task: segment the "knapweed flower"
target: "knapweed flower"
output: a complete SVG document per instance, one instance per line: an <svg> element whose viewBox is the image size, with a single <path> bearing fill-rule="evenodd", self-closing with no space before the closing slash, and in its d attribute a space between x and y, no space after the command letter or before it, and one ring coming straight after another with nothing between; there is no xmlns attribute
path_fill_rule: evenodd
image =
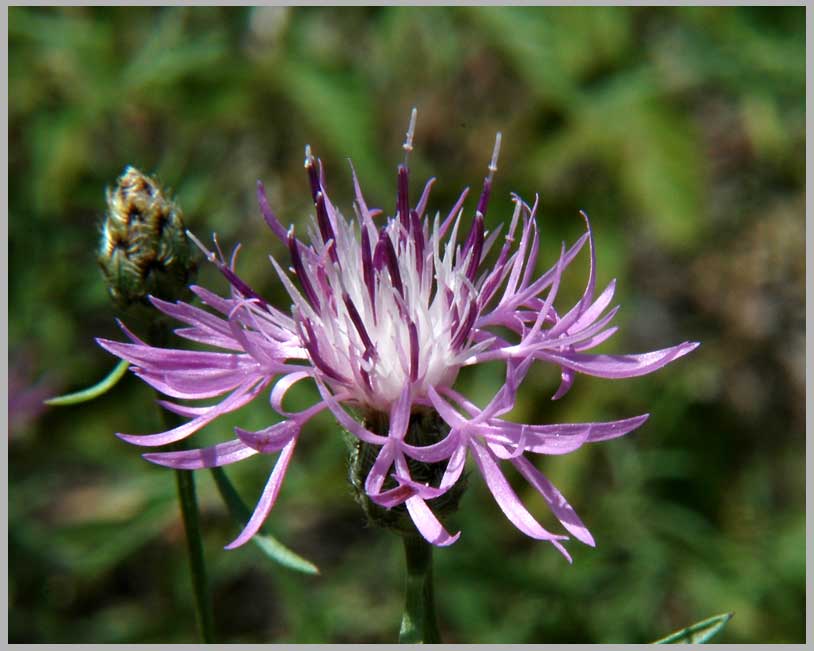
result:
<svg viewBox="0 0 814 651"><path fill-rule="evenodd" d="M224 298L198 285L190 288L209 309L152 298L155 308L185 324L175 334L226 352L155 348L124 329L132 343L99 340L104 349L130 362L135 373L154 388L174 399L193 400L226 396L213 406L191 406L162 400L162 406L191 420L176 428L152 435L118 435L127 442L143 446L162 446L189 437L220 416L244 406L269 388L271 408L284 419L260 431L235 430L236 438L207 448L145 454L147 460L173 468L197 469L234 463L259 453L280 454L251 519L227 549L244 544L256 533L274 504L303 426L317 413L329 409L343 428L375 453L367 466L362 488L370 500L384 509L405 509L420 534L433 545L450 545L461 533L450 535L431 506L460 482L467 457L471 456L501 510L516 527L533 538L550 541L570 560L559 535L546 531L523 505L500 469L506 461L538 490L566 530L583 543L594 545L593 538L566 500L528 458L529 454L565 454L585 444L619 437L642 425L648 414L616 421L572 424L520 424L503 418L512 408L531 364L540 361L560 368L562 381L553 398L565 396L577 373L615 379L649 374L697 347L690 342L644 354L612 355L587 353L615 333L614 281L597 295L595 250L590 223L583 214L587 231L571 247L562 246L556 264L539 276L536 271L539 248L535 201L532 207L513 195L513 213L506 233L487 232L484 223L501 140L499 135L473 218L465 218L466 189L445 217L426 215L433 178L428 181L415 204L409 194L408 154L412 149L416 112L412 113L406 140L404 164L399 165L393 217L368 206L354 172L355 218L345 218L327 197L323 167L306 147L305 165L316 212L305 239L283 227L269 205L261 182L257 186L260 209L271 231L286 245L291 261L287 270L271 256L271 263L294 304L286 311L271 305L237 275L234 255L229 263L194 240L230 282L230 295ZM485 407L477 406L453 387L461 368L493 361L505 364L505 382ZM567 310L554 307L563 273L587 242L590 260L587 285L580 299ZM282 406L287 390L300 381L313 382L322 398L308 409L292 413ZM436 424L430 437L414 437L414 423L427 417ZM441 468L432 482L414 472L417 466Z"/></svg>

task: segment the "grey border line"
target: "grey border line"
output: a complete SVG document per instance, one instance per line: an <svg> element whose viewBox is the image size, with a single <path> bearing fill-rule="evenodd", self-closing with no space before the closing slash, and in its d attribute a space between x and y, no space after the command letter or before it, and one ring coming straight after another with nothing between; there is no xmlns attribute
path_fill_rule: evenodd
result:
<svg viewBox="0 0 814 651"><path fill-rule="evenodd" d="M530 1L518 0L498 3L481 0L466 2L430 2L426 0L415 0L407 2L382 2L378 3L350 2L323 3L316 1L297 2L295 6L367 6L371 5L450 6L485 5L519 6L656 6L697 6L711 3L703 0L682 2L646 1L613 2L609 1L579 2ZM3 361L5 369L3 386L8 397L8 145L8 128L5 128L4 139L2 194L5 200L5 219L1 219L5 246L1 254L4 274L2 287L6 298L4 302L6 353ZM1 108L8 127L8 6L70 6L78 4L65 0L54 0L50 2L8 2L0 20L5 39L3 74L5 81L2 88L5 99ZM342 645L338 644L233 644L230 648L263 650L268 649L314 649L356 647L373 647L398 649L419 648L419 645L367 644ZM806 265L806 406L814 401L814 390L812 386L812 367L808 342L813 330L810 317L814 271L810 265ZM738 645L743 648L800 649L811 643L812 599L812 581L806 574L806 613L805 644L754 644ZM806 139L806 241L810 244L814 233L811 195L812 144ZM219 6L225 3L209 0L199 0L193 3L174 0L167 2L153 2L145 1L92 3L96 6L128 6L149 5L180 6L192 4L196 6ZM812 484L806 480L806 560L811 563L813 529L811 511L814 500ZM502 645L442 644L437 648L476 649L490 648L501 649L507 646L535 649L556 648L560 645L546 644ZM5 603L2 625L8 642L9 566L7 536L3 569L6 585L2 598ZM775 6L806 6L806 52L812 41L811 7L800 0L795 2L771 3ZM808 136L812 119L810 109L812 96L810 67L806 65L806 131ZM812 430L812 414L806 409L806 477L812 461L810 441ZM141 644L104 645L100 644L81 644L82 648L105 649L114 646L123 649L139 650L153 645ZM288 6L295 3L261 0L257 2L236 2L226 3L231 6ZM650 648L643 644L598 644L590 647L602 649ZM725 6L765 5L770 3L757 0L742 2L719 0L713 4ZM3 485L6 535L8 532L8 480ZM180 644L171 646L180 649L203 649L203 644ZM8 436L2 454L8 479ZM57 649L75 647L68 644L45 644L40 646ZM8 408L4 412L4 431L8 432ZM8 644L9 648L26 648L24 644ZM730 648L729 645L713 644L709 648ZM569 648L582 648L588 645L569 645Z"/></svg>
<svg viewBox="0 0 814 651"><path fill-rule="evenodd" d="M4 98L2 105L3 122L6 126L4 133L2 188L4 218L0 220L2 224L2 237L6 245L1 251L3 280L2 287L4 297L3 306L4 317L2 322L6 344L6 353L3 358L4 371L3 376L3 382L4 394L8 397L9 388L8 383L8 295L8 215L9 211L8 192L8 174L9 170L8 155L8 112L9 108L8 93L8 10L2 13L0 20L5 38L5 46L3 50L3 63L2 68L5 81L2 86ZM2 484L4 497L2 504L5 515L3 520L6 533L3 540L5 551L2 571L5 579L5 589L1 597L4 602L2 627L5 633L3 638L8 640L9 567L8 560L8 445L9 437L8 400L6 400L6 408L3 412L3 425L2 430L5 434L5 443L2 447L2 456L6 479Z"/></svg>
<svg viewBox="0 0 814 651"><path fill-rule="evenodd" d="M811 340L812 330L811 308L812 288L814 284L814 272L809 260L806 266L806 342L805 346L806 364L806 473L806 567L812 567L812 505L814 501L812 494L812 484L809 480L812 463L812 417L811 406L814 401L814 389L812 389L812 377L811 350L808 345ZM810 138L812 122L812 69L809 56L806 56L806 189L805 207L806 254L810 251L812 239L812 201L811 197L812 145ZM806 571L806 612L805 635L806 644L810 644L812 635L812 578ZM810 5L806 7L806 53L810 53L814 28L812 24L812 9Z"/></svg>
<svg viewBox="0 0 814 651"><path fill-rule="evenodd" d="M806 6L806 0L792 0L778 3L758 0L739 1L735 0L687 0L683 2L675 2L668 0L633 0L621 1L601 0L568 2L552 0L510 0L503 2L493 2L489 0L455 0L444 2L429 0L409 0L398 2L363 2L352 0L325 2L310 0L295 3L272 0L221 2L217 0L197 0L193 2L186 2L182 0L170 0L162 2L146 0L133 0L122 2L89 2L79 3L68 0L52 0L48 2L6 2L6 6L74 6L81 5L99 7L138 6L232 6L241 7L264 6L341 6L356 7L379 6L565 6L591 7L596 6L640 6L657 7L680 6L703 6L713 4L717 6Z"/></svg>

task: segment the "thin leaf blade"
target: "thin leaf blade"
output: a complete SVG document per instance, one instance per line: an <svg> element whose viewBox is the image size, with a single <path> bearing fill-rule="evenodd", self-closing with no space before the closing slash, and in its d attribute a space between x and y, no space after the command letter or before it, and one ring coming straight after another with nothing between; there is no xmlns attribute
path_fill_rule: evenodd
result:
<svg viewBox="0 0 814 651"><path fill-rule="evenodd" d="M270 559L285 567L307 574L316 575L320 573L317 566L288 548L272 536L262 530L251 539ZM242 526L250 519L251 513L224 472L222 468L212 468L211 472L219 492L233 518Z"/></svg>
<svg viewBox="0 0 814 651"><path fill-rule="evenodd" d="M64 406L78 404L92 400L102 395L114 387L124 375L129 367L129 363L125 360L120 360L119 362L109 374L99 382L92 387L69 394L48 399L43 402L50 406Z"/></svg>
<svg viewBox="0 0 814 651"><path fill-rule="evenodd" d="M706 643L721 631L727 624L734 615L730 612L711 617L679 630L665 637L654 642L654 644L687 644L685 643L697 644Z"/></svg>

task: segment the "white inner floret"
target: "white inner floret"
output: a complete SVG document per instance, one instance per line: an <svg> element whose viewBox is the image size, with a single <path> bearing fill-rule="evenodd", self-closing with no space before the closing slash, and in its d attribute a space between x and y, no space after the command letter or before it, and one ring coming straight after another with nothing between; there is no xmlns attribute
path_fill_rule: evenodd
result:
<svg viewBox="0 0 814 651"><path fill-rule="evenodd" d="M349 391L359 403L386 412L409 383L415 397L427 396L428 387L451 386L464 358L465 342L454 345L457 329L474 305L475 290L465 273L467 258L460 259L460 247L454 246L457 223L443 251L439 251L438 216L430 238L426 222L421 226L425 243L420 273L415 240L396 217L389 219L383 237L388 237L395 251L401 292L385 263L373 273L373 301L364 276L360 228L367 228L371 246L374 251L381 235L372 222L356 224L335 213L333 224L336 240L322 246L317 224L311 225L311 238L319 264L304 263L319 300L316 310L304 300L297 300L295 317L301 325L309 318L315 333L319 359L311 358L315 365L325 364L343 379L332 378L328 381L338 389ZM357 326L344 296L350 299L370 343ZM336 245L338 263L332 260L328 248ZM412 338L410 323L416 329Z"/></svg>

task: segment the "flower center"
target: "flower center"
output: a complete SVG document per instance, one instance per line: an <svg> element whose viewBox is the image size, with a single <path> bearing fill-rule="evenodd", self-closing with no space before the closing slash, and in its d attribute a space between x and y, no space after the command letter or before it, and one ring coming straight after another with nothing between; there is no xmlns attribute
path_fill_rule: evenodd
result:
<svg viewBox="0 0 814 651"><path fill-rule="evenodd" d="M304 344L313 362L332 383L350 391L360 403L386 412L408 383L412 384L414 397L425 396L429 387L450 386L457 376L468 334L477 312L474 289L466 274L466 257L449 242L442 253L439 247L439 228L437 218L431 235L427 223L421 224L416 220L409 231L399 219L391 218L380 232L370 223L353 224L336 211L328 244L314 250L311 256L301 255L294 268L301 266L307 280L303 283L307 302L294 307ZM315 232L311 242L319 242Z"/></svg>
<svg viewBox="0 0 814 651"><path fill-rule="evenodd" d="M322 169L307 146L305 160L316 214L309 230L311 246L303 245L290 229L287 234L261 198L261 207L269 224L280 237L287 237L293 269L303 290L300 294L282 273L281 277L295 302L293 313L300 339L312 363L335 390L344 391L362 405L386 412L409 385L413 399L426 397L430 387L451 386L466 356L483 343L470 342L480 306L474 279L488 244L485 240L484 220L500 145L499 133L472 225L463 244L456 243L466 190L441 224L437 214L431 224L423 215L432 179L414 209L409 202L407 156L411 150L416 118L414 109L404 145L405 163L398 166L398 188L395 214L380 228L373 220L381 211L368 209L355 178L357 221L346 220L333 206L325 193ZM451 235L441 242L452 224Z"/></svg>

